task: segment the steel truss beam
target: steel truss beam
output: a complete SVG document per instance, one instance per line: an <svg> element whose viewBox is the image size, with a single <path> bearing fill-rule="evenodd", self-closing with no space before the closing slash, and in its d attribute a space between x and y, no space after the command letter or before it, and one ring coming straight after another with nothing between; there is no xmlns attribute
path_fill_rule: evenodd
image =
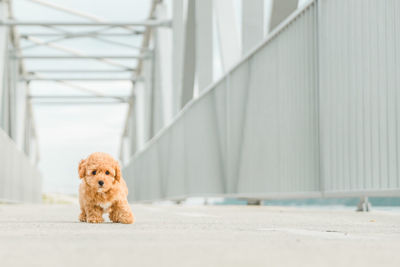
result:
<svg viewBox="0 0 400 267"><path fill-rule="evenodd" d="M132 78L106 78L98 77L90 78L84 77L86 78L68 77L57 77L53 78L49 77L25 77L20 80L29 82L32 81L92 81L96 82L109 81L130 81L135 82L139 80L140 79Z"/></svg>
<svg viewBox="0 0 400 267"><path fill-rule="evenodd" d="M130 33L121 33L101 32L90 32L78 33L80 32L72 33L73 32L67 33L26 33L20 34L21 39L22 38L26 38L30 36L43 37L67 37L65 38L74 37L90 37L94 36L115 37L129 37L133 35L140 35L144 34L144 31L141 31L137 30Z"/></svg>
<svg viewBox="0 0 400 267"><path fill-rule="evenodd" d="M87 19L93 22L107 22L107 20L101 17L79 10L74 9L61 5L50 2L43 0L27 0L29 1L42 6L47 7L51 9L60 11L72 15ZM136 31L131 28L126 26L120 28L125 29L131 32ZM152 20L152 17L148 18Z"/></svg>
<svg viewBox="0 0 400 267"><path fill-rule="evenodd" d="M126 70L112 70L92 69L58 69L60 70L55 69L51 70L52 69L41 69L27 70L28 75L29 74L40 73L130 73L136 70L133 67L132 69Z"/></svg>
<svg viewBox="0 0 400 267"><path fill-rule="evenodd" d="M90 95L28 95L27 98L32 99L110 99L108 98L114 99L125 100L129 100L130 96L126 95L127 96L109 95L98 96Z"/></svg>
<svg viewBox="0 0 400 267"><path fill-rule="evenodd" d="M48 101L32 101L30 102L34 105L95 105L114 104L128 104L127 101L81 101L77 102L67 101L56 101L52 102Z"/></svg>
<svg viewBox="0 0 400 267"><path fill-rule="evenodd" d="M46 41L42 43L35 43L32 45L28 45L20 48L23 50L25 50L33 48L40 46L45 46L48 44L52 44L69 39L73 39L85 37L86 38L91 38L95 39L104 43L111 43L112 45L116 45L133 49L138 50L142 48L132 45L122 42L106 39L95 34L86 34L88 35L80 36L72 36L74 35L69 36L65 35L51 40ZM30 39L35 37L30 36L26 36L25 39L29 41L31 41ZM58 28L54 28L55 30L59 30ZM65 32L61 34L67 34Z"/></svg>
<svg viewBox="0 0 400 267"><path fill-rule="evenodd" d="M65 52L72 55L79 56L86 56L88 55L78 50L69 48L59 44L51 43L47 43L40 39L35 37L29 37L27 40L36 44L41 44L53 49ZM128 70L132 69L132 67L127 66L111 60L102 58L103 59L95 59L98 61L104 63L108 65L116 66L123 69Z"/></svg>
<svg viewBox="0 0 400 267"><path fill-rule="evenodd" d="M23 55L19 56L15 56L15 58L20 59L145 59L149 57L146 55L89 55L39 55Z"/></svg>
<svg viewBox="0 0 400 267"><path fill-rule="evenodd" d="M5 20L0 22L0 26L43 26L50 27L54 26L71 27L69 26L78 27L97 27L102 26L123 27L171 27L171 20L149 20L134 22L128 22L130 21L124 22L75 22L57 21L49 22L27 21Z"/></svg>
<svg viewBox="0 0 400 267"><path fill-rule="evenodd" d="M77 84L73 82L64 80L53 80L52 82L66 86L81 91L88 93L89 93L93 96L100 97L106 96L105 95L103 92L97 91L98 90L85 86L80 85L82 84ZM39 78L43 78L44 77L38 76L37 77ZM117 99L119 99L118 97Z"/></svg>

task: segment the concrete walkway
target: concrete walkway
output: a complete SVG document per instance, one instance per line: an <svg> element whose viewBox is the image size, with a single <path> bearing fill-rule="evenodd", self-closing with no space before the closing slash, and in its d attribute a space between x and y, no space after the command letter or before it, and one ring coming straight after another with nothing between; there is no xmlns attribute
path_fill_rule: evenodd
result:
<svg viewBox="0 0 400 267"><path fill-rule="evenodd" d="M134 205L133 209L138 221L133 225L126 225L107 223L96 225L77 222L79 207L75 205L0 205L0 267L17 266L106 266L110 267L125 266L219 266L308 266L353 266L400 266L400 213L394 212L374 211L370 213L358 213L348 210L327 210L303 208L257 207L235 206L180 206Z"/></svg>

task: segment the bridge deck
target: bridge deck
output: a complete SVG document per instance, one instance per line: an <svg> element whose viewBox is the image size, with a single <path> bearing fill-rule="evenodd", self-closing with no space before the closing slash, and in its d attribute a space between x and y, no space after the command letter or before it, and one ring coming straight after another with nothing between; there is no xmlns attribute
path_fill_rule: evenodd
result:
<svg viewBox="0 0 400 267"><path fill-rule="evenodd" d="M96 225L77 222L78 210L77 205L0 205L0 252L1 266L169 266L277 266L400 266L400 212L375 211L368 213L358 213L348 210L328 210L304 208L225 206L182 206L136 205L132 206L138 221L133 225L125 225L108 223Z"/></svg>

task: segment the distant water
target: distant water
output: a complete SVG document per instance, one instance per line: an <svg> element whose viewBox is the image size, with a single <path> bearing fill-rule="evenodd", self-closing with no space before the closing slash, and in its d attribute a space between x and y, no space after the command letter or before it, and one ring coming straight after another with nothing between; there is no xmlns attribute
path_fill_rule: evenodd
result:
<svg viewBox="0 0 400 267"><path fill-rule="evenodd" d="M360 200L359 198L330 198L328 199L311 199L277 200L264 200L263 204L267 206L308 206L323 207L330 206L330 208L341 207L341 208L345 207L352 208L356 207ZM370 197L369 200L372 206L384 210L386 209L391 210L400 210L400 197ZM245 205L248 203L244 200L234 199L225 199L215 204L224 205Z"/></svg>

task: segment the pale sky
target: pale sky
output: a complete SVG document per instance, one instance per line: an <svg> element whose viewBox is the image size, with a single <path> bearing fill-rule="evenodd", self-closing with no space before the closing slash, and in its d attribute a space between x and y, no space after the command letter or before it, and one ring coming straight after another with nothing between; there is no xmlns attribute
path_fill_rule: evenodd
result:
<svg viewBox="0 0 400 267"><path fill-rule="evenodd" d="M43 192L76 193L80 181L77 174L78 161L94 151L108 152L117 158L119 151L119 143L127 108L127 104L107 105L34 105L33 109L38 137L40 158L39 167L43 175ZM150 1L136 0L125 1L121 0L106 1L92 0L47 0L47 1L92 14L110 21L136 21L145 19L148 14ZM22 20L61 21L88 21L74 16L38 5L25 0L16 0L14 4L14 13L16 18ZM56 43L90 54L135 54L137 51L95 41L87 38L76 40L67 40ZM40 61L30 60L25 63L28 70L37 69L61 69L110 68L106 64L98 63L87 60L54 60ZM30 86L32 95L64 95L75 94L88 95L84 92L51 82L33 81ZM77 84L89 87L110 95L129 95L131 87L129 82L81 82ZM25 54L65 54L53 49L45 48L26 49ZM37 27L21 27L18 32L51 32ZM126 38L117 40L135 45L140 45L140 38ZM47 77L61 76L66 74L46 74ZM30 41L22 41L21 46L31 45ZM135 62L125 61L120 61L133 66ZM79 77L79 74L68 74L68 76ZM55 37L47 38L39 37L43 40L50 40ZM97 77L105 74L91 74Z"/></svg>

